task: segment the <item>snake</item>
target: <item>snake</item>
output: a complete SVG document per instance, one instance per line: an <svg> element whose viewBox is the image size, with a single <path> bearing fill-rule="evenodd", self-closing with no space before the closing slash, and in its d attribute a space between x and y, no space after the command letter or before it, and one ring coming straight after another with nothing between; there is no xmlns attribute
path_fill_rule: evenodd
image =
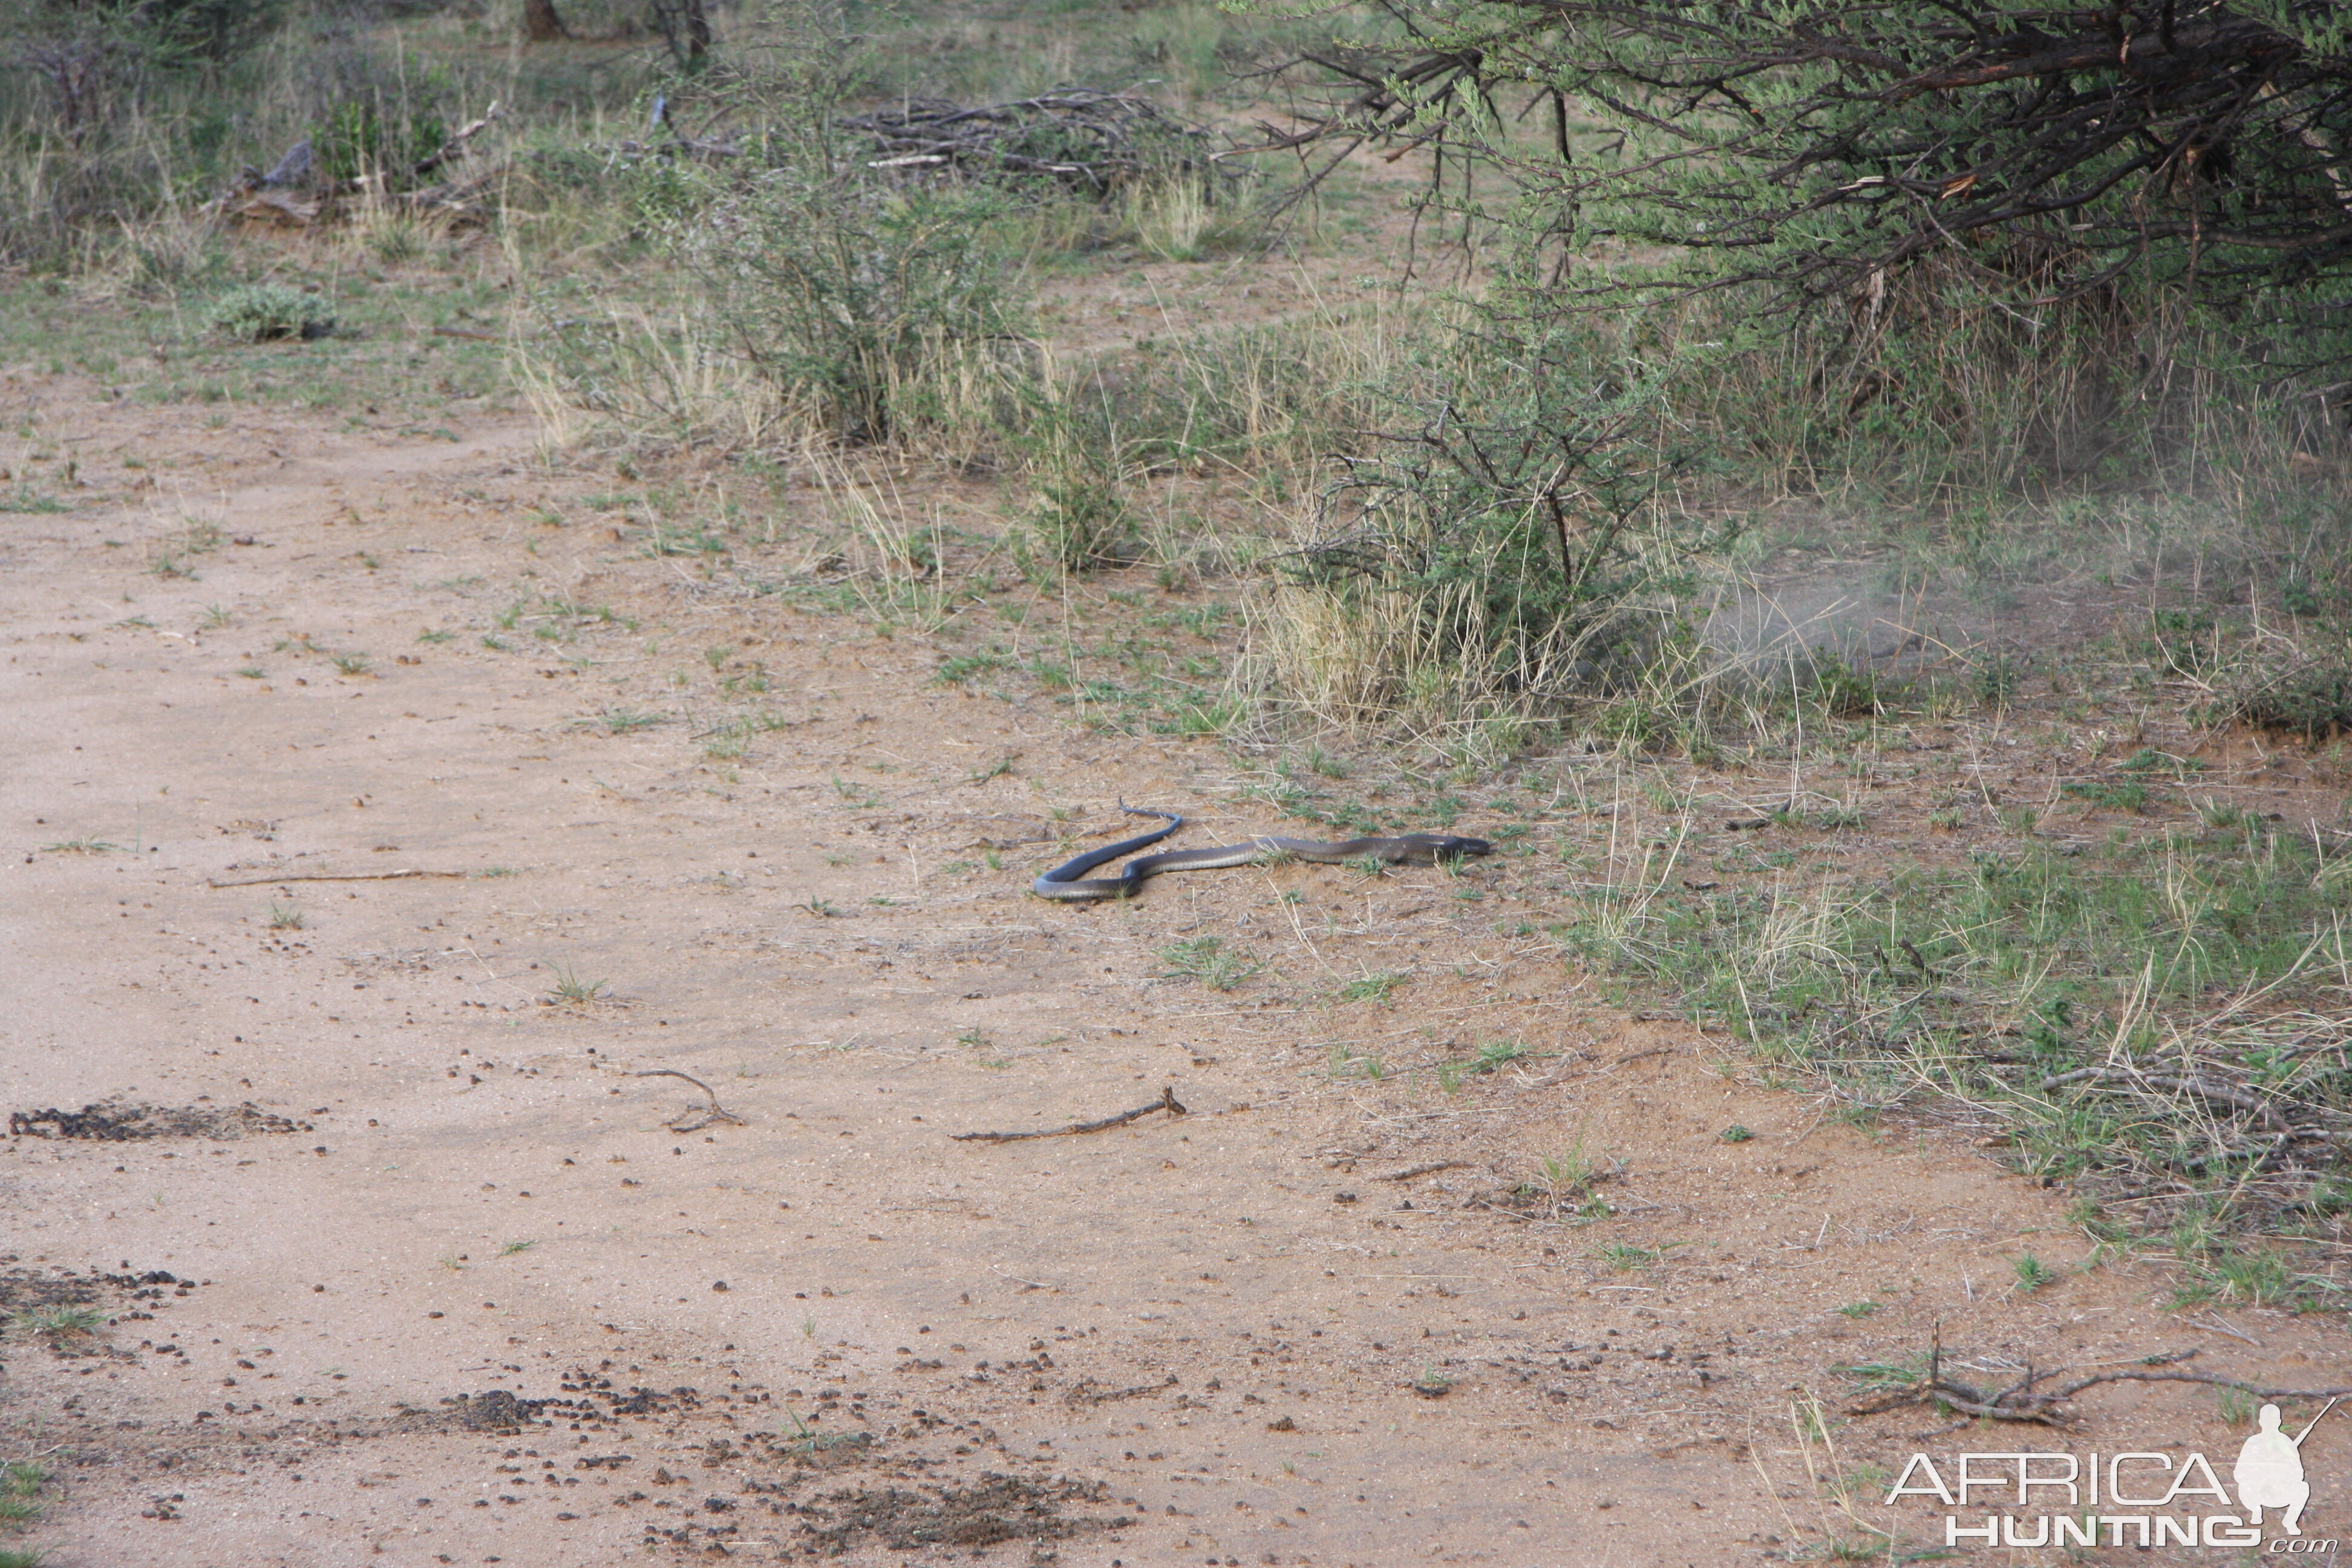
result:
<svg viewBox="0 0 2352 1568"><path fill-rule="evenodd" d="M1158 853L1129 861L1115 878L1087 879L1085 873L1165 839L1185 824L1181 813L1130 807L1120 802L1119 808L1125 815L1162 818L1166 826L1079 856L1035 878L1031 889L1038 897L1060 902L1135 897L1147 879L1166 871L1223 868L1289 859L1331 864L1371 858L1390 864L1428 864L1443 859L1486 856L1492 852L1491 843L1478 837L1418 833L1389 837L1365 837L1334 844L1264 835L1233 845Z"/></svg>

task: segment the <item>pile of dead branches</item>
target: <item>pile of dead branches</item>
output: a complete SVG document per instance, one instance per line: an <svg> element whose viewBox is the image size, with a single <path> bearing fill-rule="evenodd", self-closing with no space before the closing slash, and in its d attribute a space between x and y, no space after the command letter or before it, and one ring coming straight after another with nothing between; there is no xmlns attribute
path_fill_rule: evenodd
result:
<svg viewBox="0 0 2352 1568"><path fill-rule="evenodd" d="M247 167L213 206L218 214L249 223L297 227L308 226L339 200L355 199L420 216L431 215L451 222L485 221L488 211L481 200L506 173L505 163L424 184L426 176L444 174L460 161L476 136L505 117L500 105L493 101L484 114L459 128L433 151L410 163L369 171L355 177L337 180L323 177L310 138L296 142L268 172Z"/></svg>
<svg viewBox="0 0 2352 1568"><path fill-rule="evenodd" d="M1208 129L1183 122L1144 97L1079 87L1062 87L1032 98L970 108L927 99L840 121L841 128L870 140L873 151L867 168L919 173L951 171L973 176L1041 176L1099 198L1142 178L1240 173L1221 164Z"/></svg>

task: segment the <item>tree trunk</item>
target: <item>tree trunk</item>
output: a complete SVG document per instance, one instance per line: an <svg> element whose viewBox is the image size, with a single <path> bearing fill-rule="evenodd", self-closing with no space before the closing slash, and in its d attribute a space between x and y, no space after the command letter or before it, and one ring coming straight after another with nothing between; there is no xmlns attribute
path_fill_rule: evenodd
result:
<svg viewBox="0 0 2352 1568"><path fill-rule="evenodd" d="M555 0L524 0L524 19L529 40L532 42L554 41L568 38L570 35L556 8Z"/></svg>
<svg viewBox="0 0 2352 1568"><path fill-rule="evenodd" d="M706 64L712 36L707 17L704 0L652 0L653 17L680 68L690 72L698 70Z"/></svg>

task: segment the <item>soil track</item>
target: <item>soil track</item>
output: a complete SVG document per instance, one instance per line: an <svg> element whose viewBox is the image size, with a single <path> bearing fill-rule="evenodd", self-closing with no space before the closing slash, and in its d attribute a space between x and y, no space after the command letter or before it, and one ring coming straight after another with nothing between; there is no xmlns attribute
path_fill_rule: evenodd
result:
<svg viewBox="0 0 2352 1568"><path fill-rule="evenodd" d="M0 1443L58 1470L37 1542L55 1565L610 1563L635 1552L906 1563L1717 1564L1791 1558L1865 1536L1811 1479L1931 1449L2017 1447L1915 1406L1872 1417L1805 1451L1795 1410L1846 1394L1829 1367L1918 1354L1934 1331L1972 1376L2198 1350L2197 1366L2305 1385L2341 1381L2341 1331L2260 1312L2166 1313L2159 1275L2105 1268L2021 1294L2012 1260L2081 1261L2060 1197L2003 1175L1949 1129L1862 1135L1801 1097L1748 1086L1720 1040L1612 1011L1548 943L1494 935L1508 861L1377 879L1298 866L1171 879L1125 907L1053 908L1024 896L1034 870L1115 827L1118 796L1198 814L1189 844L1277 826L1233 804L1215 742L1086 736L1052 707L942 688L924 643L741 595L608 526L581 499L614 480L539 467L526 428L410 445L285 420L211 437L164 413L65 401L53 423L91 486L131 494L131 449L168 478L140 500L0 520L6 641L0 1107L29 1115L0 1155L12 1302L94 1301L113 1320L95 1339L11 1340L0 1384ZM2236 1449L2209 1388L2102 1389L2055 1447ZM1333 1072L1335 1042L1362 1057L1510 1038L1535 1051L1444 1092L1431 1073ZM1164 977L1160 948L1214 933L1272 966L1231 994ZM763 676L773 722L740 757L707 758L703 721L747 673ZM138 1124L180 1136L72 1137L53 1115L107 1101L220 1114ZM990 1145L950 1133L1045 1128L1143 1105L1170 1084L1184 1107L1096 1135ZM2325 1428L2307 1448L2319 1531L2352 1504L2352 1440ZM527 592L616 608L547 640L496 614ZM1940 1546L1938 1515L1883 1509L1859 1484L1855 1513ZM1581 1152L1605 1178L1554 1206L1538 1176ZM1333 1000L1337 982L1381 969L1411 976L1388 1002ZM659 1068L699 1078L735 1118L687 1131L705 1097Z"/></svg>

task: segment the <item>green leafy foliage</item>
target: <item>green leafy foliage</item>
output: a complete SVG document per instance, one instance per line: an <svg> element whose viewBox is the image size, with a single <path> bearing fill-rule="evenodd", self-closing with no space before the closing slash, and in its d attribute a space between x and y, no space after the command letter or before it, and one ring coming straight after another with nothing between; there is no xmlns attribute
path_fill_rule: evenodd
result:
<svg viewBox="0 0 2352 1568"><path fill-rule="evenodd" d="M677 230L678 252L700 278L735 349L792 398L807 402L817 423L851 443L879 441L917 423L934 406L939 379L965 369L983 374L998 348L1015 354L1023 313L991 238L991 222L1005 208L1003 197L984 189L912 185L897 188L851 174L796 162L768 169Z"/></svg>
<svg viewBox="0 0 2352 1568"><path fill-rule="evenodd" d="M2352 263L2338 191L2352 171L2344 107L2352 80L2352 25L2342 7L2296 0L2181 14L2171 0L2124 0L2100 10L1988 0L1694 7L1673 0L1513 0L1469 7L1407 0L1386 9L1404 25L1405 42L1349 55L1344 74L1302 60L1293 77L1325 98L1324 134L1334 152L1369 136L1440 149L1451 177L1426 187L1428 213L1513 260L1529 320L1660 311L1685 350L1703 344L1747 374L1710 378L1681 409L1732 464L1779 471L1794 488L1893 480L1910 492L2117 485L2151 470L2195 475L2200 439L2226 439L2233 465L2269 448L2244 437L2257 416L2282 440L2326 441L2306 406L2249 394L2352 360L2352 336L2332 302ZM1498 354L1494 374L1525 382L1541 373L1531 360Z"/></svg>
<svg viewBox="0 0 2352 1568"><path fill-rule="evenodd" d="M1454 362L1484 372L1416 400L1411 422L1325 495L1313 536L1276 564L1293 587L1326 602L1326 617L1357 622L1369 647L1353 671L1360 704L1423 717L1454 717L1502 704L1542 704L1576 692L1627 683L1654 650L1662 623L1653 613L1699 555L1722 546L1727 533L1654 503L1698 453L1654 438L1685 358L1634 323L1608 330L1550 314L1538 290L1511 286L1491 295L1445 353Z"/></svg>
<svg viewBox="0 0 2352 1568"><path fill-rule="evenodd" d="M314 140L319 168L329 179L344 180L387 172L404 173L438 151L447 140L448 127L437 113L420 108L380 109L372 99L347 100L335 108Z"/></svg>
<svg viewBox="0 0 2352 1568"><path fill-rule="evenodd" d="M236 288L221 296L207 315L213 331L236 341L249 342L320 336L335 324L324 299L284 284L259 283Z"/></svg>
<svg viewBox="0 0 2352 1568"><path fill-rule="evenodd" d="M1511 221L1571 253L1595 240L1672 247L1662 275L1696 283L1758 282L1793 303L1864 292L1882 306L1888 274L1937 253L2053 300L2093 293L2134 268L2230 302L2347 275L2352 260L2335 184L2347 172L2341 103L2352 69L2352 23L2338 6L2294 1L2182 13L2170 0L2123 0L2099 10L1978 0L1930 6L1889 0L1801 6L1692 6L1671 0L1517 0L1467 8L1419 1L1398 5L1412 37L1380 70L1357 70L1330 119L1335 128L1435 141L1502 169L1523 208ZM1532 135L1505 110L1504 94L1552 110ZM1567 288L1622 293L1625 280L1601 276Z"/></svg>

